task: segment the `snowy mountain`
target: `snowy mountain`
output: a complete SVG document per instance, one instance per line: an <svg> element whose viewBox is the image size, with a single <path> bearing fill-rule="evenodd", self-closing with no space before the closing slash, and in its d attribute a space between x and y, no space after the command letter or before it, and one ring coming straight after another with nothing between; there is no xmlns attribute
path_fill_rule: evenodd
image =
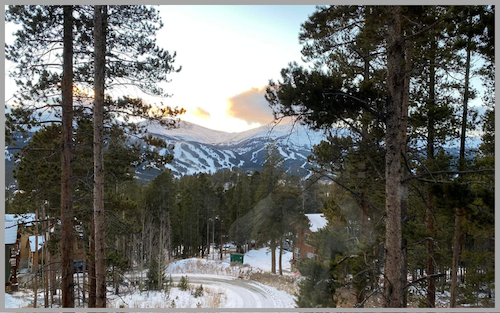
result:
<svg viewBox="0 0 500 313"><path fill-rule="evenodd" d="M147 126L149 133L165 140L173 149L163 149L159 152L164 155L170 153L174 155L174 161L166 167L172 170L175 176L189 175L197 173L214 173L222 169L231 169L236 167L246 170L261 170L265 159L266 147L271 140L276 140L280 152L284 159L284 168L287 173L305 177L310 174L310 166L306 159L311 153L312 147L325 138L322 132L313 131L302 125L284 124L272 126L268 125L238 133L232 133L212 130L189 122L182 121L178 129L167 129L155 124ZM10 190L16 190L16 185L12 174L15 167L13 153L18 152L30 139L33 134L29 132L28 136L15 136L14 145L5 147L5 177L6 187ZM137 166L136 171L137 178L144 182L150 181L161 172L161 168L147 169L142 166ZM471 157L476 154L477 147L481 141L476 138L468 138L467 156ZM445 149L453 155L458 155L458 142L449 142Z"/></svg>
<svg viewBox="0 0 500 313"><path fill-rule="evenodd" d="M309 174L309 166L307 162L307 157L311 152L312 146L319 143L324 137L322 133L313 131L301 125L285 124L273 126L265 126L239 133L231 133L212 130L188 122L182 121L178 129L166 129L157 125L148 125L148 132L153 135L165 139L169 145L174 145L174 149L164 149L160 151L161 154L172 153L175 160L167 166L176 176L187 175L201 172L212 173L225 168L231 169L235 167L251 170L260 170L265 160L266 146L272 139L277 142L279 150L285 161L284 166L288 173L304 176ZM146 171L139 168L136 172L139 178L147 180L149 175L154 175L161 169Z"/></svg>
<svg viewBox="0 0 500 313"><path fill-rule="evenodd" d="M284 137L288 137L294 145L310 145L319 143L323 137L321 133L310 130L304 126L290 124L268 125L242 132L236 133L231 133L213 130L185 121L181 121L179 127L175 129L167 129L157 124L148 125L148 132L156 135L175 140L191 141L206 144L225 146L229 146L237 144L250 139L264 138L269 139L275 139Z"/></svg>
<svg viewBox="0 0 500 313"><path fill-rule="evenodd" d="M159 152L164 155L170 153L174 155L174 161L166 167L171 169L176 177L198 173L213 173L224 168L231 169L237 167L247 170L261 170L265 160L266 146L272 140L276 140L280 152L284 159L284 169L289 173L304 176L308 175L310 167L307 162L307 156L311 154L312 146L319 143L323 137L321 133L312 131L301 125L283 124L273 126L265 126L239 133L231 133L213 130L188 122L182 121L179 128L173 129L167 129L156 124L148 125L148 133L165 140L174 149L163 149ZM6 185L9 189L15 189L15 181L12 174L15 167L13 153L17 152L28 143L34 133L30 132L25 136L18 135L14 137L14 145L5 147ZM162 169L158 168L145 170L144 166L138 166L136 170L136 176L143 182L149 181L158 175Z"/></svg>

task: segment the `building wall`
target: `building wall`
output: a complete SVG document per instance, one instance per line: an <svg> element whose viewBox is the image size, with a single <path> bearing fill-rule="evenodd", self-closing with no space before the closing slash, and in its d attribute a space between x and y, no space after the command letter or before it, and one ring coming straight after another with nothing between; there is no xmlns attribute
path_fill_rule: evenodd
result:
<svg viewBox="0 0 500 313"><path fill-rule="evenodd" d="M10 275L11 266L10 262L11 248L14 246L9 245L5 245L5 283L7 283L9 281Z"/></svg>
<svg viewBox="0 0 500 313"><path fill-rule="evenodd" d="M29 238L30 234L24 233L21 234L20 244L21 248L20 250L21 256L21 260L25 260L29 259L30 255L30 251Z"/></svg>
<svg viewBox="0 0 500 313"><path fill-rule="evenodd" d="M294 241L293 258L296 260L311 259L317 259L318 256L313 246L309 245L307 242L309 236L313 233L309 230L303 230L297 226L298 231L297 238L295 242Z"/></svg>

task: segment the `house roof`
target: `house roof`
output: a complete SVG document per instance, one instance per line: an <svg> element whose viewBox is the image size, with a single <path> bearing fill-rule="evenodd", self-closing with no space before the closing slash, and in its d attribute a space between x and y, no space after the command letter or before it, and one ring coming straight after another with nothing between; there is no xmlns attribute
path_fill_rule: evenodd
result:
<svg viewBox="0 0 500 313"><path fill-rule="evenodd" d="M32 226L31 222L37 221L36 220L36 214L34 213L26 213L22 214L5 214L5 221L14 222L18 223L16 224L26 223L26 226Z"/></svg>
<svg viewBox="0 0 500 313"><path fill-rule="evenodd" d="M30 250L31 252L35 252L36 240L36 236L29 236ZM39 251L42 247L44 243L44 236L38 236L38 249Z"/></svg>
<svg viewBox="0 0 500 313"><path fill-rule="evenodd" d="M8 245L12 245L16 243L17 239L17 235L18 227L17 222L13 221L5 221L5 244Z"/></svg>
<svg viewBox="0 0 500 313"><path fill-rule="evenodd" d="M310 223L310 229L312 232L316 232L320 229L326 226L328 222L326 218L325 218L323 214L305 214L305 215L308 219Z"/></svg>

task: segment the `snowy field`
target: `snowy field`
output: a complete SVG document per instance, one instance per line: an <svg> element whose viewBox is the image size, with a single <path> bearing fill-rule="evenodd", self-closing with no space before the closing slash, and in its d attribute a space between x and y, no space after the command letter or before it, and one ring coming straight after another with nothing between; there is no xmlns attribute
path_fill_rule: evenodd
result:
<svg viewBox="0 0 500 313"><path fill-rule="evenodd" d="M27 307L33 300L33 298L29 299L27 295L24 297L19 293L18 293L14 296L6 293L5 296L5 308L20 308Z"/></svg>
<svg viewBox="0 0 500 313"><path fill-rule="evenodd" d="M168 294L162 291L141 291L137 288L122 290L120 296L113 294L110 287L108 294L108 308L115 308L237 308L266 308L279 309L295 307L295 297L289 293L259 282L249 279L255 274L269 273L271 266L271 254L268 248L256 250L251 250L244 255L244 265L231 265L229 254L225 255L221 261L218 254L204 259L194 258L177 261L169 264L166 270L167 278L171 276L174 283ZM26 290L5 295L5 308L24 308L33 306L33 292ZM283 273L286 277L293 278L294 273L290 272L290 260L292 256L291 252L285 251L283 258ZM446 292L436 294L436 306L440 308L448 307L450 294ZM190 289L183 291L176 287L179 280L182 276L188 276ZM375 297L371 302L367 303L367 307L381 307L380 299ZM195 297L194 292L199 285L203 286L203 295ZM39 292L38 297L39 307L43 305L43 293ZM410 287L410 292L419 292ZM346 303L347 307L351 307L353 303ZM146 270L141 274L146 278ZM463 304L462 307L475 306ZM276 252L278 264L279 253ZM281 289L282 284L277 287ZM76 306L79 302L75 301ZM351 293L348 289L346 292ZM412 307L417 304L413 303Z"/></svg>
<svg viewBox="0 0 500 313"><path fill-rule="evenodd" d="M172 276L175 285L168 293L161 291L142 291L137 290L117 296L110 292L108 294L108 307L113 308L291 308L295 307L294 297L282 290L253 281L249 280L250 275L257 273L269 272L271 268L271 253L268 247L257 250L251 250L244 255L244 265L231 265L229 254L225 255L222 261L218 259L218 255L202 259L192 258L173 262L166 268L166 277ZM32 306L33 300L33 292L19 291L5 296L5 308L19 308ZM292 252L284 251L282 258L284 274L290 275L290 260L292 256ZM188 276L190 289L183 291L176 287L181 276ZM194 297L194 292L199 285L203 286L203 296ZM38 303L43 306L43 293L38 293ZM279 250L277 250L276 256L277 265L279 260Z"/></svg>
<svg viewBox="0 0 500 313"><path fill-rule="evenodd" d="M224 256L221 262L219 254L212 257L211 255L204 259L191 258L191 259L180 260L170 264L167 268L167 275L171 273L190 273L213 274L237 277L239 275L247 276L253 273L264 272L271 272L271 252L269 248L263 248L256 250L251 250L244 254L243 262L244 262L243 266L230 266L230 255L228 254ZM294 253L283 250L282 261L283 270L289 273L291 268L290 260L291 260ZM279 253L279 249L276 249L276 268L278 271Z"/></svg>

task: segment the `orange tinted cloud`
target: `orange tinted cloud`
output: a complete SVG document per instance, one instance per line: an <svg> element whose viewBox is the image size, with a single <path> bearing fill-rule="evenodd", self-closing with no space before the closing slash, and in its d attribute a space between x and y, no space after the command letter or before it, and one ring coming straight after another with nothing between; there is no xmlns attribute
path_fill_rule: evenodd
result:
<svg viewBox="0 0 500 313"><path fill-rule="evenodd" d="M210 117L210 113L207 111L199 107L197 107L193 113L193 115L194 115L201 118L205 119L209 119Z"/></svg>
<svg viewBox="0 0 500 313"><path fill-rule="evenodd" d="M256 123L263 124L267 124L273 121L273 115L268 103L264 96L267 88L257 89L259 88L251 88L251 89L236 95L228 99L228 108L226 113L228 117L234 117L243 120L249 124Z"/></svg>

